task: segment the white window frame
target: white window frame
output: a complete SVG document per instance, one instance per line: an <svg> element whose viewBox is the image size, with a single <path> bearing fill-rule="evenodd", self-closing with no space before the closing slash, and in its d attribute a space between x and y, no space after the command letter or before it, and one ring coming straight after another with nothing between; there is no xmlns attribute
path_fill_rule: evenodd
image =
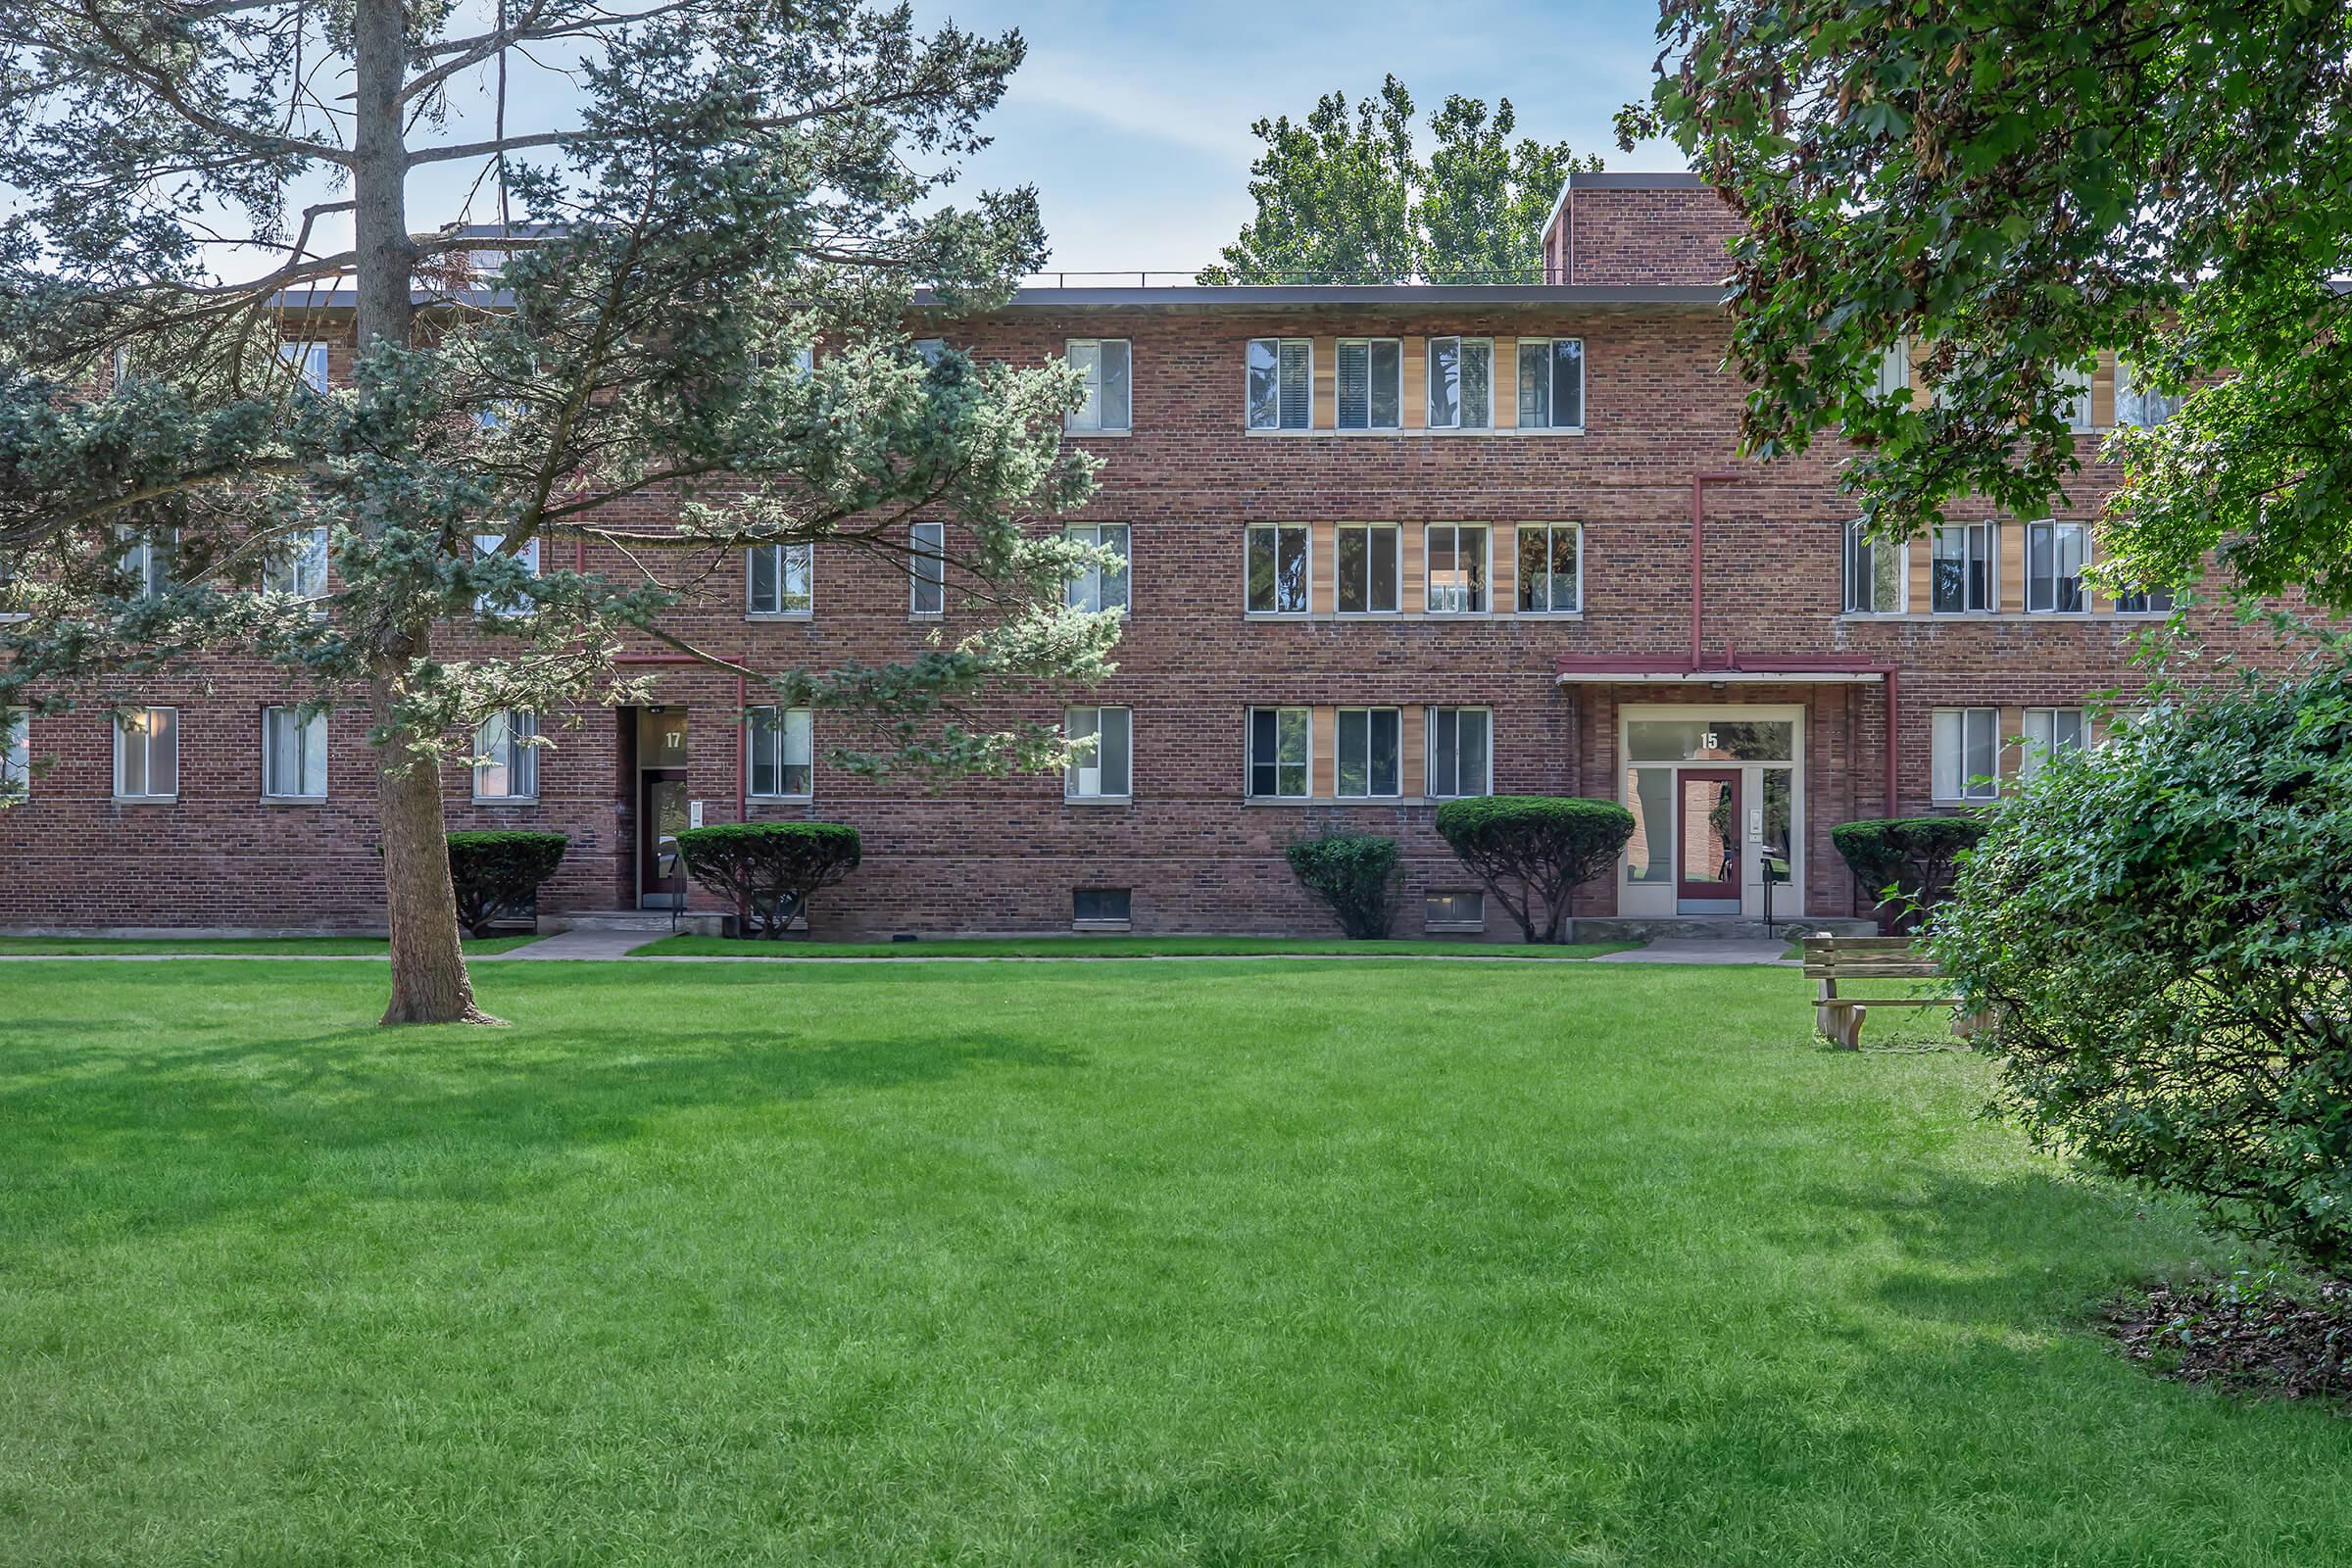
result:
<svg viewBox="0 0 2352 1568"><path fill-rule="evenodd" d="M1927 543L1930 553L1930 593L1928 609L1932 614L1950 616L1993 614L2000 611L1999 524L1990 520L1940 525ZM1967 564L1974 560L1977 542L1983 542L1985 592L1984 605L1947 610L1937 603L1936 593L1941 581L1940 563L1946 559L1941 548L1948 534L1962 535L1962 596L1966 598ZM1904 573L1907 584L1907 560Z"/></svg>
<svg viewBox="0 0 2352 1568"><path fill-rule="evenodd" d="M327 529L323 524L294 530L285 540L286 552L270 561L264 573L265 589L309 601L323 599L327 592L329 565Z"/></svg>
<svg viewBox="0 0 2352 1568"><path fill-rule="evenodd" d="M1245 560L1244 582L1246 614L1265 618L1296 618L1311 614L1313 600L1312 589L1315 569L1313 529L1306 523L1251 523L1245 527ZM1258 609L1250 605L1250 567L1256 538L1261 532L1273 535L1273 558L1275 565L1276 609ZM1296 531L1305 540L1298 607L1295 609L1280 609L1280 589L1281 534L1285 531Z"/></svg>
<svg viewBox="0 0 2352 1568"><path fill-rule="evenodd" d="M1133 771L1133 737L1132 709L1122 706L1072 707L1065 710L1064 736L1075 742L1090 736L1097 742L1093 750L1083 757L1074 752L1064 775L1064 800L1072 803L1123 805L1132 799ZM1114 790L1102 762L1109 750L1102 738L1115 727L1123 738L1117 754L1123 765L1123 775L1114 781L1120 786Z"/></svg>
<svg viewBox="0 0 2352 1568"><path fill-rule="evenodd" d="M1483 889L1433 889L1424 891L1424 929L1435 932L1483 932L1486 928ZM1430 906L1439 899L1473 901L1477 918L1440 918Z"/></svg>
<svg viewBox="0 0 2352 1568"><path fill-rule="evenodd" d="M908 612L910 617L928 620L943 618L946 612L946 562L945 523L938 521L916 521L909 524L908 547Z"/></svg>
<svg viewBox="0 0 2352 1568"><path fill-rule="evenodd" d="M474 604L475 613L506 619L519 618L533 612L536 605L527 599L520 603L502 603L492 591L484 590L476 593ZM525 567L527 575L535 578L540 575L540 539L535 535L524 542L523 548L513 557ZM505 536L501 533L475 533L472 538L476 559L485 559L503 551Z"/></svg>
<svg viewBox="0 0 2352 1568"><path fill-rule="evenodd" d="M1117 435L1132 434L1133 375L1132 340L1127 338L1073 338L1065 341L1065 359L1087 375L1087 404L1065 416L1065 432L1075 434ZM1113 346L1126 363L1124 406L1113 412L1105 403L1110 381L1106 367L1107 357Z"/></svg>
<svg viewBox="0 0 2352 1568"><path fill-rule="evenodd" d="M176 551L176 529L167 529L158 534L126 530L122 535L122 569L137 581L136 599L160 598L171 592L172 585L171 570Z"/></svg>
<svg viewBox="0 0 2352 1568"><path fill-rule="evenodd" d="M1315 373L1314 343L1312 337L1262 337L1246 340L1243 390L1246 429L1252 433L1287 433L1312 431ZM1251 356L1260 344L1273 345L1275 385L1275 416L1272 423L1258 423L1250 398ZM1283 353L1286 346L1303 350L1303 372L1299 379L1296 412L1284 396ZM1286 416L1295 411L1299 416L1295 423Z"/></svg>
<svg viewBox="0 0 2352 1568"><path fill-rule="evenodd" d="M1433 616L1479 616L1493 613L1494 599L1494 526L1473 521L1424 524L1423 579L1424 583L1424 613ZM1460 560L1460 532L1466 529L1475 529L1483 534L1484 562L1478 589L1482 604L1441 605L1433 543L1437 532L1446 531L1451 535L1454 560ZM1453 597L1450 587L1446 597Z"/></svg>
<svg viewBox="0 0 2352 1568"><path fill-rule="evenodd" d="M115 719L114 799L121 802L165 803L177 801L179 793L179 736L178 710L174 707L144 707L118 713ZM171 771L170 789L155 790L157 766L157 723L152 714L170 713L170 746L166 758ZM135 791L127 787L126 764L131 737L128 729L133 713L144 727L141 738L144 755L141 762L142 788Z"/></svg>
<svg viewBox="0 0 2352 1568"><path fill-rule="evenodd" d="M2023 710L2023 733L2018 771L2021 780L2033 777L2048 758L2058 750L2088 747L2091 737L2090 711L2080 706L2067 707L2031 707ZM2070 718L2075 734L2070 742L2059 739L2061 721Z"/></svg>
<svg viewBox="0 0 2352 1568"><path fill-rule="evenodd" d="M1424 797L1434 800L1478 798L1492 795L1494 754L1494 724L1493 708L1438 705L1425 709ZM1462 790L1460 775L1459 724L1461 715L1474 712L1483 716L1485 731L1483 769L1476 790ZM1437 765L1441 725L1450 722L1454 728L1455 776L1452 790L1438 789Z"/></svg>
<svg viewBox="0 0 2352 1568"><path fill-rule="evenodd" d="M1936 708L1931 713L1931 797L1939 804L1975 803L1996 799L1999 793L2000 710L1992 706ZM1970 771L1967 757L1981 739L1990 765L1981 774ZM1981 728L1982 737L1971 734Z"/></svg>
<svg viewBox="0 0 2352 1568"><path fill-rule="evenodd" d="M278 346L278 356L282 365L297 376L301 386L313 394L323 394L329 389L328 346L325 342L313 340L282 341Z"/></svg>
<svg viewBox="0 0 2352 1568"><path fill-rule="evenodd" d="M1098 549L1116 550L1123 564L1113 572L1099 565L1089 565L1065 583L1065 607L1096 612L1115 610L1124 617L1131 612L1132 577L1132 527L1125 522L1068 526L1064 535L1076 542Z"/></svg>
<svg viewBox="0 0 2352 1568"><path fill-rule="evenodd" d="M745 612L747 619L808 620L813 614L813 544L808 541L756 544L745 550ZM775 608L761 608L757 597L757 558L760 552L773 552L774 568L771 574L775 589ZM800 586L798 596L803 602L797 607L788 606L796 562Z"/></svg>
<svg viewBox="0 0 2352 1568"><path fill-rule="evenodd" d="M2069 391L2070 395L2061 412L2070 429L2077 433L2088 433L2095 428L2091 393L2092 371L2079 368L2063 366L2054 370L2054 379L2057 386Z"/></svg>
<svg viewBox="0 0 2352 1568"><path fill-rule="evenodd" d="M1874 390L1876 401L1888 402L1897 391L1910 391L1910 339L1899 338L1880 354Z"/></svg>
<svg viewBox="0 0 2352 1568"><path fill-rule="evenodd" d="M327 713L317 709L306 713L297 704L264 707L261 719L262 796L267 801L316 803L328 798ZM272 726L293 721L300 725L293 789L284 788L286 780L274 776L276 754ZM316 761L318 788L314 791L302 790L303 777Z"/></svg>
<svg viewBox="0 0 2352 1568"><path fill-rule="evenodd" d="M2184 398L2179 395L2165 395L2137 386L2133 372L2136 368L2120 354L2115 357L2115 424L2119 427L2153 428L2166 422L2177 414ZM2163 412L2153 419L2147 417L2148 401L2152 399L2163 406Z"/></svg>
<svg viewBox="0 0 2352 1568"><path fill-rule="evenodd" d="M1843 524L1841 560L1841 613L1852 615L1894 615L1908 612L1909 568L1908 564L1909 540L1893 546L1869 539L1863 519L1856 519ZM1889 608L1878 605L1879 554L1890 550L1894 553L1895 604ZM1871 603L1867 608L1857 603L1857 563L1866 551L1870 562Z"/></svg>
<svg viewBox="0 0 2352 1568"><path fill-rule="evenodd" d="M2122 591L2114 596L2114 609L2118 614L2160 616L2169 616L2180 607L2177 591L2169 587L2156 587ZM2141 600L2139 604L2132 604L2132 600Z"/></svg>
<svg viewBox="0 0 2352 1568"><path fill-rule="evenodd" d="M30 796L29 738L29 713L26 710L0 708L0 800L23 800Z"/></svg>
<svg viewBox="0 0 2352 1568"><path fill-rule="evenodd" d="M1334 429L1359 433L1396 432L1403 429L1404 389L1402 338L1396 337L1351 337L1335 339ZM1362 423L1348 420L1345 384L1351 351L1360 351L1364 361L1365 388ZM1395 415L1392 422L1374 422L1374 413L1381 388L1375 371L1378 353L1384 348L1393 352L1395 364L1392 387Z"/></svg>
<svg viewBox="0 0 2352 1568"><path fill-rule="evenodd" d="M1514 612L1529 615L1581 616L1583 612L1584 531L1581 523L1571 522L1516 523L1513 536L1514 589ZM1548 571L1553 536L1564 530L1572 530L1575 536L1574 605L1563 608L1556 603L1556 595L1546 596L1555 601L1540 608L1531 608L1526 604L1528 580L1521 542L1531 531L1544 536L1545 578L1547 583L1555 582L1558 574Z"/></svg>
<svg viewBox="0 0 2352 1568"><path fill-rule="evenodd" d="M1390 523L1341 523L1334 526L1334 613L1353 617L1375 617L1401 613L1402 593L1402 524ZM1347 556L1343 539L1350 532L1363 533L1365 554L1365 608L1350 610L1344 604L1345 588L1343 577ZM1391 572L1392 601L1385 606L1372 604L1374 535L1386 533L1392 554Z"/></svg>
<svg viewBox="0 0 2352 1568"><path fill-rule="evenodd" d="M1446 335L1427 338L1425 345L1425 427L1432 430L1493 431L1494 389L1494 341L1492 337ZM1485 404L1475 419L1462 391L1467 355L1474 346L1484 350L1488 366ZM1453 416L1447 420L1438 417L1436 401L1439 383L1440 347L1443 343L1452 345L1455 356L1453 381L1454 403Z"/></svg>
<svg viewBox="0 0 2352 1568"><path fill-rule="evenodd" d="M1517 429L1524 431L1578 435L1585 433L1589 416L1589 359L1585 340L1578 336L1519 337L1515 344L1512 395L1518 402ZM1571 424L1558 421L1555 345L1562 343L1577 344L1577 421ZM1521 391L1528 352L1540 345L1545 361L1547 380L1544 399L1549 421L1542 423L1530 423L1526 401Z"/></svg>
<svg viewBox="0 0 2352 1568"><path fill-rule="evenodd" d="M1402 799L1403 757L1401 709L1392 706L1343 707L1334 710L1334 762L1333 799L1348 801L1386 801ZM1376 715L1388 714L1395 750L1393 768L1394 788L1385 791L1375 788L1373 741ZM1362 715L1364 786L1361 790L1349 790L1346 775L1349 761L1347 729L1349 715Z"/></svg>
<svg viewBox="0 0 2352 1568"><path fill-rule="evenodd" d="M2088 522L2044 518L2026 524L2024 560L2024 606L2026 612L2039 614L2081 614L2090 611L2092 595L2088 575L2092 561L2092 541ZM2061 575L2057 570L2059 542L2065 530L2071 530L2081 541L2079 568L2075 575L2077 604L2070 609L2059 609L2057 587ZM2035 534L2044 529L2049 531L2052 571L2047 580L2047 603L2036 604L2036 579L2034 566Z"/></svg>
<svg viewBox="0 0 2352 1568"><path fill-rule="evenodd" d="M746 709L745 787L748 798L762 801L806 803L813 799L813 724L811 709L766 705ZM802 768L807 786L797 791L789 788L791 768ZM763 763L773 768L772 789L759 787ZM764 751L773 751L772 759L760 755ZM802 754L796 762L794 753Z"/></svg>
<svg viewBox="0 0 2352 1568"><path fill-rule="evenodd" d="M1311 798L1313 779L1313 728L1311 708L1300 706L1251 706L1246 711L1245 752L1245 796L1250 801L1304 801ZM1258 761L1255 752L1256 718L1262 712L1275 714L1276 756L1271 764L1276 768L1276 791L1261 795L1253 789ZM1296 715L1303 743L1301 760L1294 765L1281 760L1282 733L1286 716ZM1294 793L1280 789L1282 768L1295 765L1299 769L1300 788Z"/></svg>
<svg viewBox="0 0 2352 1568"><path fill-rule="evenodd" d="M538 756L540 748L533 743L539 733L537 714L528 710L511 710L499 712L475 727L471 797L476 804L493 805L534 804L539 798ZM504 794L484 794L484 776L503 765L507 773L510 789ZM494 724L502 726L503 733L493 741L488 734Z"/></svg>

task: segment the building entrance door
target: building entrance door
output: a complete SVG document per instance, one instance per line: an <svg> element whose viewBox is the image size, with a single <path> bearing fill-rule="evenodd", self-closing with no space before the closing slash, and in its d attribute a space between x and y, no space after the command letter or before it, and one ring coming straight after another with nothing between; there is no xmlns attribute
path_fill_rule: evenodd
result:
<svg viewBox="0 0 2352 1568"><path fill-rule="evenodd" d="M683 908L688 885L675 835L690 824L689 777L687 767L687 710L681 707L639 710L637 760L637 824L638 906L647 908Z"/></svg>
<svg viewBox="0 0 2352 1568"><path fill-rule="evenodd" d="M1681 769L1677 773L1677 895L1687 912L1739 912L1740 905L1740 769ZM1720 909L1692 907L1720 904Z"/></svg>

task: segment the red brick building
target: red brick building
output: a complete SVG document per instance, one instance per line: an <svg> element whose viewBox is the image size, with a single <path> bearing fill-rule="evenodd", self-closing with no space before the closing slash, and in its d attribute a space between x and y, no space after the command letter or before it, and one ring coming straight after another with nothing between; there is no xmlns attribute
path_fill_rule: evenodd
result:
<svg viewBox="0 0 2352 1568"><path fill-rule="evenodd" d="M1072 588L1128 610L1116 675L1094 692L1040 695L1034 708L1103 735L1095 762L1068 776L965 782L935 794L828 767L824 717L746 715L735 679L641 654L661 706L537 719L555 745L448 781L451 824L555 827L573 842L542 912L712 904L658 874L661 829L692 819L823 817L863 830L865 865L811 911L817 935L1069 930L1296 932L1328 928L1283 864L1285 844L1332 825L1396 835L1409 862L1402 934L1510 930L1432 831L1436 804L1463 792L1580 794L1625 802L1642 823L1615 878L1582 890L1579 916L1665 920L1854 915L1868 908L1829 840L1850 818L1958 808L2034 760L2035 747L2088 737L2099 694L2134 687L2133 634L2164 619L2162 601L2112 602L2081 580L2098 501L2116 476L2093 466L2062 517L1979 516L1896 553L1855 544L1836 485L1837 444L1764 467L1734 457L1741 386L1720 368L1728 331L1718 302L1729 215L1690 175L1576 174L1561 199L1539 286L1049 288L1025 291L997 315L944 325L983 357L1073 356L1098 388L1069 436L1103 460L1099 496L1074 525L1121 531L1128 574ZM28 802L0 815L0 925L367 928L381 922L369 752L356 710L306 731L270 710L297 698L272 672L229 662L155 681L145 730L94 712L34 720L13 738L35 768ZM730 565L684 618L697 643L759 667L902 656L962 622L953 590L822 547ZM2108 362L2079 402L2086 460L2113 423L2163 415ZM322 374L341 375L347 347L327 331ZM2217 617L2205 634L2226 646L2242 635Z"/></svg>

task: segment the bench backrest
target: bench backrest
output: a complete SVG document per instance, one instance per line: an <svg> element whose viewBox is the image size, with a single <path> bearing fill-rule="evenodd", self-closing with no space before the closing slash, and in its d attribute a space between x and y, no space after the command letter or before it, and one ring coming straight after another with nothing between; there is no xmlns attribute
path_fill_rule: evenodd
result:
<svg viewBox="0 0 2352 1568"><path fill-rule="evenodd" d="M1837 979L1906 978L1934 978L1941 973L1933 957L1905 937L1849 937L1822 935L1803 938L1804 971L1808 977Z"/></svg>

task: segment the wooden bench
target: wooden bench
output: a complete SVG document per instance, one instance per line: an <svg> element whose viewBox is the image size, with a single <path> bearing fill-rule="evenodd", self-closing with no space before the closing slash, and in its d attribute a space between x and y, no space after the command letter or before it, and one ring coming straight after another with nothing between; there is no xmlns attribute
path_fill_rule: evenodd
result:
<svg viewBox="0 0 2352 1568"><path fill-rule="evenodd" d="M1839 993L1840 983L1863 983L1897 980L1932 980L1943 978L1934 959L1903 937L1841 937L1825 933L1803 938L1804 974L1819 982L1816 1018L1817 1030L1841 1049L1857 1050L1868 1008L1875 1006L1955 1006L1960 999L1946 992L1928 996L1853 996ZM1954 1019L1953 1034L1965 1038L1983 1027L1977 1018L1967 1017Z"/></svg>

